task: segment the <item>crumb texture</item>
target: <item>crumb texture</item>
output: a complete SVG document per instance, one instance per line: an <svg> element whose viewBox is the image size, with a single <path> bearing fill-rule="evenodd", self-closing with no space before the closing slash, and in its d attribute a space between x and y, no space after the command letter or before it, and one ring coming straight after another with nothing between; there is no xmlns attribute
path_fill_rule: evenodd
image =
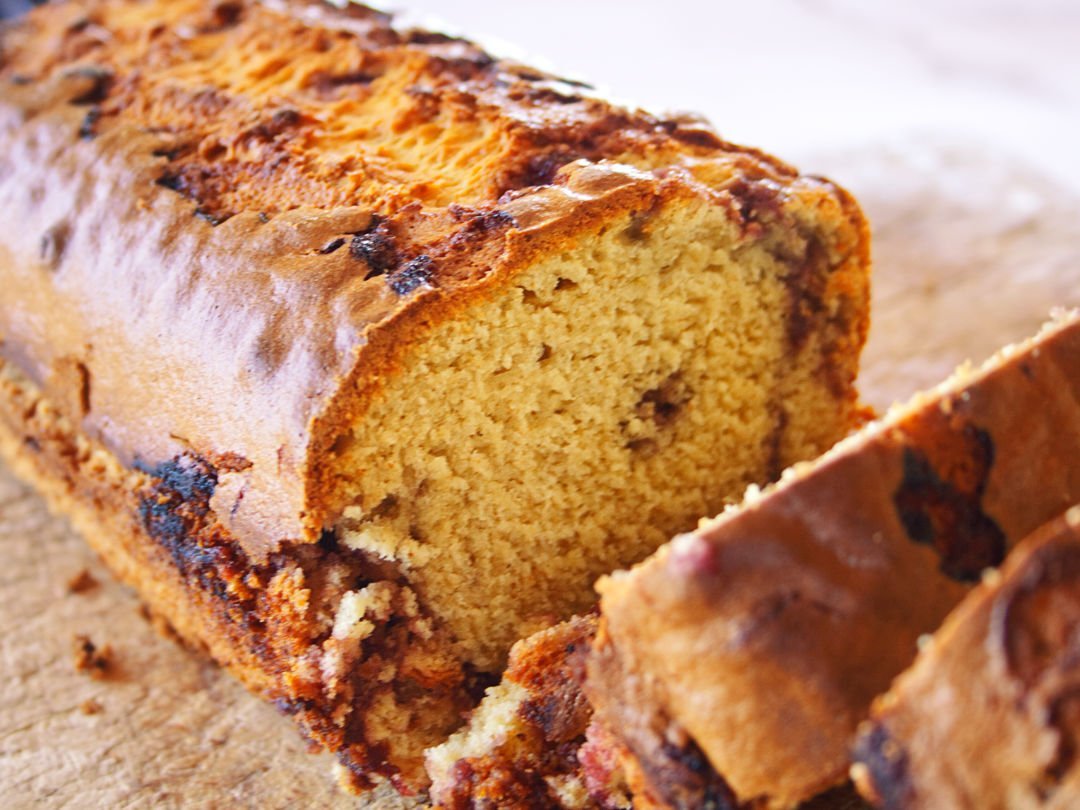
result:
<svg viewBox="0 0 1080 810"><path fill-rule="evenodd" d="M750 483L763 482L841 434L853 419L852 402L835 399L816 368L821 355L793 355L787 334L785 264L757 243L745 243L720 207L700 203L665 207L643 222L632 215L520 273L509 291L435 330L386 395L375 401L349 438L337 444L342 468L353 471L341 531L346 545L398 563L410 573L422 598L447 621L472 661L487 669L498 665L502 652L543 618L587 610L596 576L642 558L675 533L690 528L698 516L715 514Z"/></svg>

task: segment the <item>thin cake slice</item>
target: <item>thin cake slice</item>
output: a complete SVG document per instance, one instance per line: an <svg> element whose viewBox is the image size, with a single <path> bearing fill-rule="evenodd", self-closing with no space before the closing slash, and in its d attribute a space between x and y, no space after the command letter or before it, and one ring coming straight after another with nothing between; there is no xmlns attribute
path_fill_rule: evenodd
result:
<svg viewBox="0 0 1080 810"><path fill-rule="evenodd" d="M846 440L817 461L795 467L772 489L672 542L636 569L600 581L602 620L588 668L587 693L598 716L627 749L634 782L661 806L693 806L715 795L736 806L787 808L846 778L850 744L871 703L915 657L918 637L935 630L986 569L999 565L1012 545L1080 499L1080 311L1058 318L1036 338L1000 353L976 372L964 371Z"/></svg>
<svg viewBox="0 0 1080 810"><path fill-rule="evenodd" d="M589 607L595 576L639 559L746 488L829 446L860 418L853 383L867 326L868 252L866 222L847 193L753 150L731 146L698 120L654 117L593 99L577 85L493 58L468 42L429 32L395 29L384 13L312 2L84 0L48 4L0 31L0 359L0 446L6 459L77 525L108 563L181 633L299 720L308 736L337 753L362 785L381 775L405 790L423 784L422 750L444 738L503 666L510 643L538 626Z"/></svg>
<svg viewBox="0 0 1080 810"><path fill-rule="evenodd" d="M673 806L654 802L628 780L627 751L595 716L584 693L585 665L596 631L599 616L593 611L536 633L518 642L511 650L510 663L499 684L490 688L466 727L427 753L427 767L432 780L430 798L436 810L476 810L480 808L504 808L508 810L649 810ZM850 785L824 792L800 806L800 810L869 810ZM729 807L723 804L698 804L699 797L690 794L688 807Z"/></svg>
<svg viewBox="0 0 1080 810"><path fill-rule="evenodd" d="M898 678L889 692L875 701L872 719L860 730L853 773L862 791L884 810L969 810L1020 810L1024 808L1074 808L1080 806L1080 764L1076 759L1080 738L1080 509L1078 505L1021 543L1000 570L971 592L920 652L916 663Z"/></svg>

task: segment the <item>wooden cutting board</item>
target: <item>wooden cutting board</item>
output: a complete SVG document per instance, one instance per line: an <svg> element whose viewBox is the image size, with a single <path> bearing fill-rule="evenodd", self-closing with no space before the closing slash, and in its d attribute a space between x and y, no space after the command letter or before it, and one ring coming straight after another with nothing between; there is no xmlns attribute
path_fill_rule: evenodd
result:
<svg viewBox="0 0 1080 810"><path fill-rule="evenodd" d="M84 544L32 494L0 468L0 805L7 808L250 807L393 807L400 803L384 793L359 802L336 792L328 755L310 755L289 721L247 693L213 665L157 634L141 613L136 597L113 581ZM863 203L875 227L875 315L861 383L867 401L880 408L940 379L964 359L981 360L1003 343L1034 333L1053 305L1080 305L1080 200L1001 158L966 145L910 144L821 157L810 164L851 188ZM74 669L73 637L80 634L111 648L116 672L106 680L95 680ZM68 583L85 570L96 583L73 592Z"/></svg>

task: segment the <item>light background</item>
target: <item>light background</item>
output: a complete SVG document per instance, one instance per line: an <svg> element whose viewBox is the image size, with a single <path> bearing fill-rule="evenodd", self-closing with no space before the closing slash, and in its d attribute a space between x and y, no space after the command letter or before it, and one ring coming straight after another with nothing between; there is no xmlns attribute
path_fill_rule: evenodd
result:
<svg viewBox="0 0 1080 810"><path fill-rule="evenodd" d="M900 143L944 137L954 142L976 143L1024 161L1080 190L1080 4L1072 0L966 0L882 2L875 0L774 0L706 3L683 0L636 2L553 0L529 4L467 0L446 3L421 0L408 6L416 18L442 20L497 50L596 84L601 91L652 110L690 110L704 112L727 139L756 145L815 170L807 159L872 143ZM383 2L385 9L402 8L402 3Z"/></svg>

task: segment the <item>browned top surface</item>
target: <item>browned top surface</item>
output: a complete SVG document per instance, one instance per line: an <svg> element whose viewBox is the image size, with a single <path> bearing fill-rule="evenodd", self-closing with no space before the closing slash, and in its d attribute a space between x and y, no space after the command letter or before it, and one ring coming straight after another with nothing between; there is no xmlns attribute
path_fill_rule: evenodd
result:
<svg viewBox="0 0 1080 810"><path fill-rule="evenodd" d="M579 89L490 57L467 42L391 28L385 15L358 8L340 12L322 3L90 1L47 5L0 33L0 203L7 213L0 227L0 327L3 350L82 426L125 460L154 465L185 451L232 460L216 511L256 557L281 539L314 540L331 513L326 452L362 407L354 392L377 383L426 326L501 285L516 268L609 220L681 196L708 197L738 220L787 196L812 200L837 192L751 150L729 146L698 121L661 119L582 96Z"/></svg>
<svg viewBox="0 0 1080 810"><path fill-rule="evenodd" d="M389 15L354 4L345 11L305 0L146 3L135 0L93 0L39 11L6 37L3 79L32 83L77 69L87 84L75 101L91 114L87 132L100 133L129 125L151 129L171 140L162 151L162 183L197 201L205 214L223 218L244 211L275 214L302 206L325 209L356 205L385 214L416 204L431 207L487 205L520 188L550 183L559 167L576 159L618 159L643 168L658 168L732 152L728 161L750 168L752 151L724 144L706 125L688 118L661 118L615 106L584 94L582 87L518 64L497 61L470 42L427 31L394 29ZM793 177L793 171L770 159L755 171Z"/></svg>

